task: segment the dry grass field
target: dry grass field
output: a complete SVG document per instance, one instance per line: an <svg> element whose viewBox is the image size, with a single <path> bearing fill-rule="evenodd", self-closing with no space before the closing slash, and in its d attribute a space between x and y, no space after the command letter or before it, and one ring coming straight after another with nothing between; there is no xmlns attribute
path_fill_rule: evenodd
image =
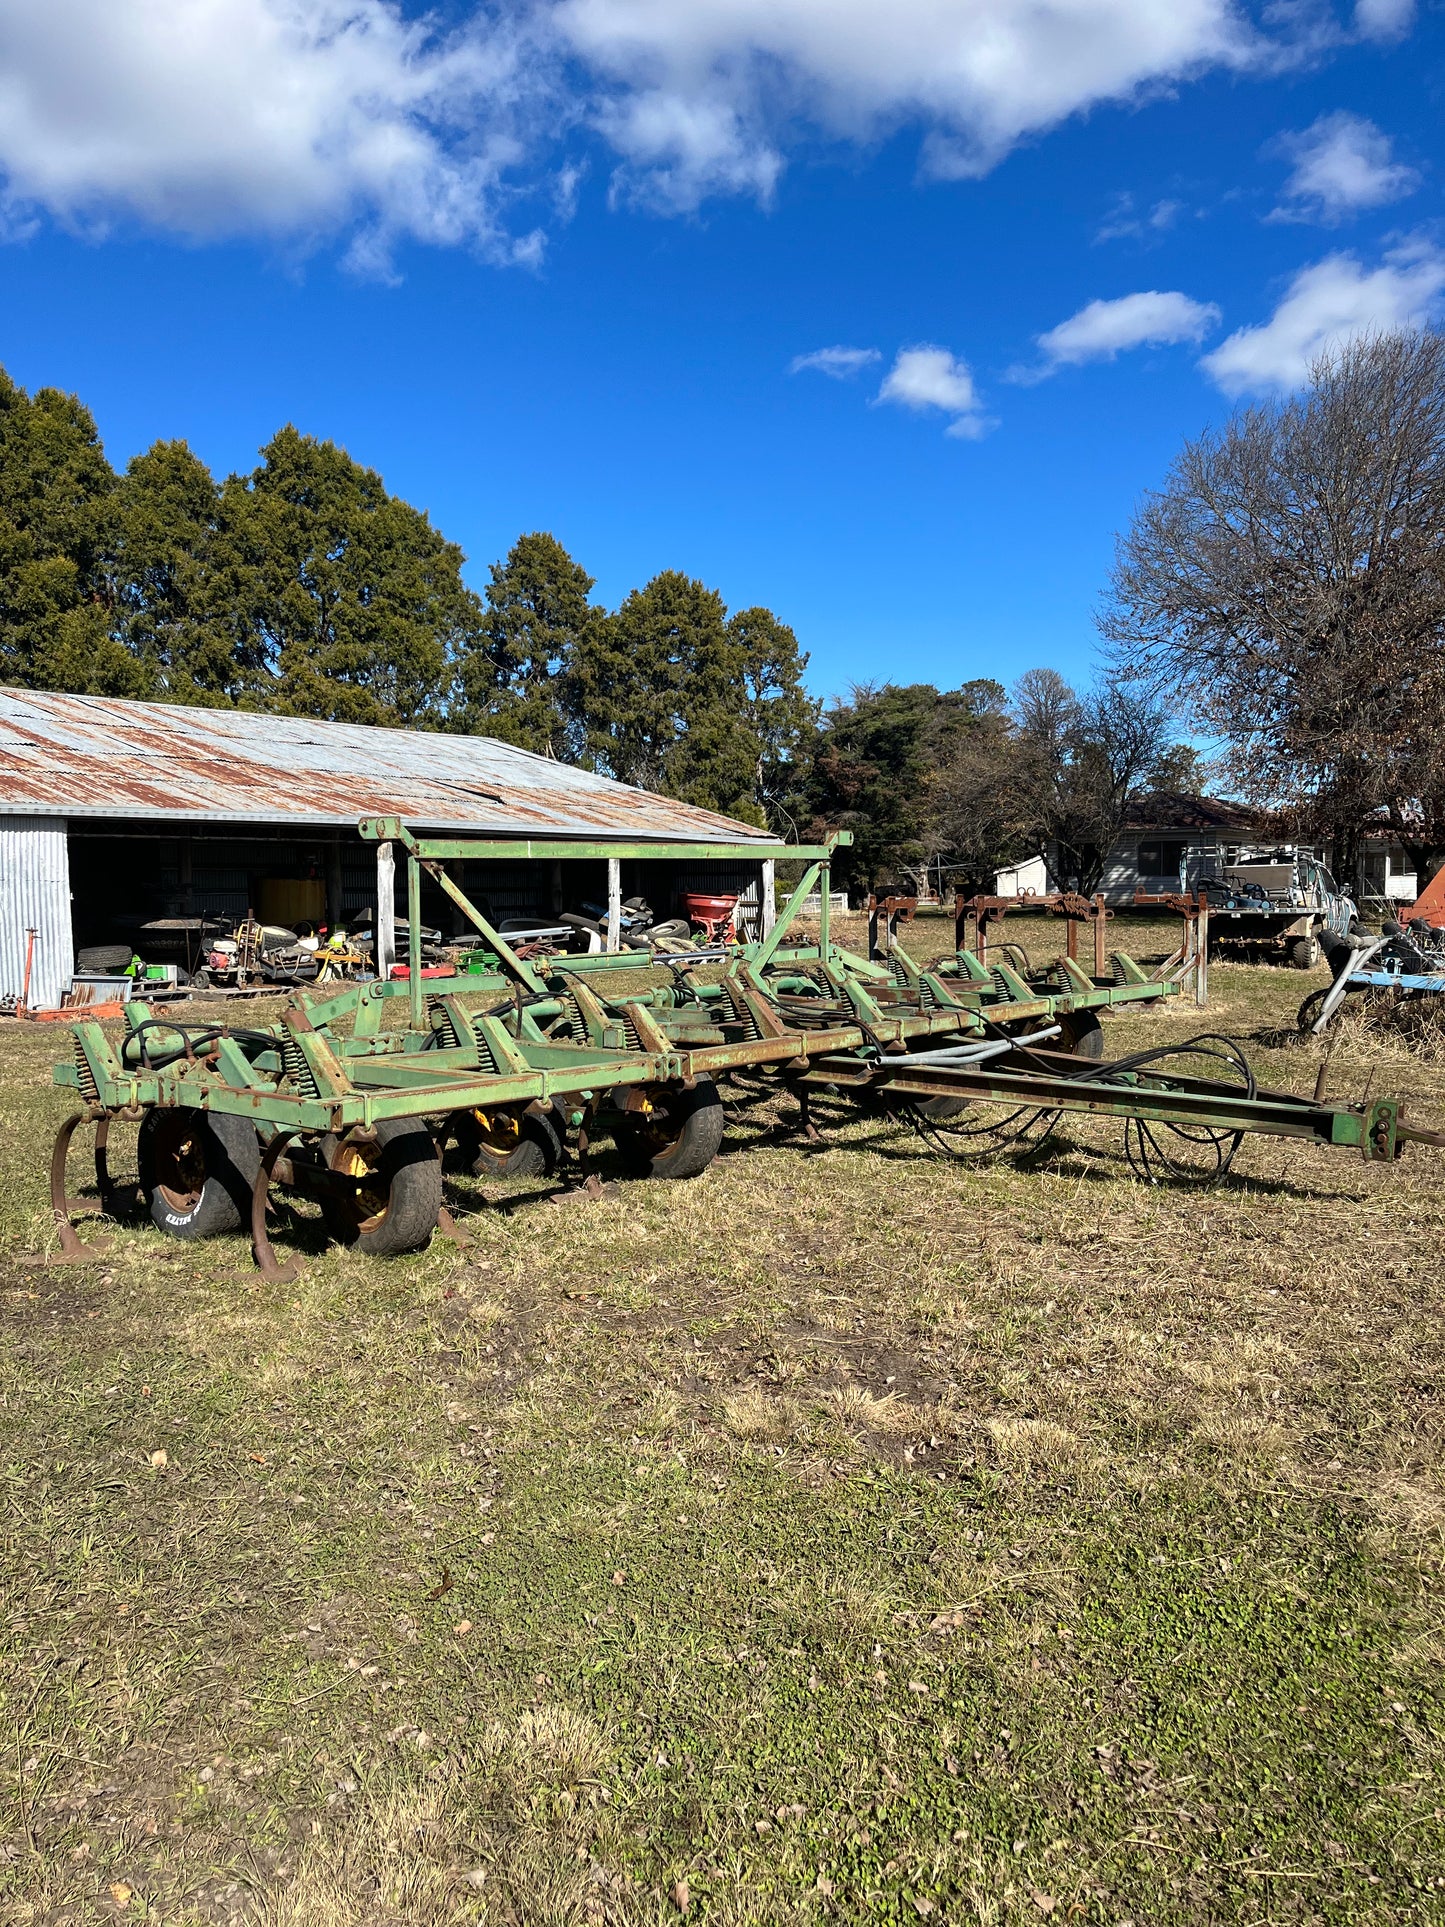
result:
<svg viewBox="0 0 1445 1927"><path fill-rule="evenodd" d="M476 1246L373 1261L313 1241L298 1285L260 1282L239 1239L190 1248L123 1226L102 1263L49 1270L22 1262L50 1242L43 1167L66 1099L47 1082L62 1031L8 1024L0 1037L0 1480L0 1918L19 1927L104 1920L300 1927L808 1922L1409 1923L1445 1918L1445 1617L1442 1613L1445 1154L1416 1150L1395 1168L1266 1140L1245 1146L1232 1181L1207 1193L1140 1185L1124 1168L1117 1126L1072 1123L1028 1162L953 1163L889 1120L835 1113L821 1149L790 1134L791 1104L740 1114L712 1170L692 1185L630 1184L602 1203L554 1209L547 1184L472 1186ZM1207 1018L1181 1006L1108 1024L1111 1047L1223 1029L1245 1038L1263 1081L1310 1089L1321 1051L1287 1036L1308 979L1284 969L1219 966ZM1350 1031L1332 1056L1334 1092L1404 1090L1433 1122L1445 1114L1445 1056ZM1042 954L1058 929L1017 927Z"/></svg>

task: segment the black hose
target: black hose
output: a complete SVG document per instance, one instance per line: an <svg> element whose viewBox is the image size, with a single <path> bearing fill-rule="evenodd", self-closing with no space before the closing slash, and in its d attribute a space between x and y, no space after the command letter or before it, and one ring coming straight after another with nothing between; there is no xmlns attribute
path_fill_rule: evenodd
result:
<svg viewBox="0 0 1445 1927"><path fill-rule="evenodd" d="M186 1025L163 1019L147 1019L134 1027L126 1041L137 1040L141 1068L148 1070L161 1069L194 1053L199 1045L203 1046L220 1038L228 1037L242 1046L260 1050L279 1048L279 1040L270 1033L247 1029L238 1029L217 1025ZM158 1059L152 1057L143 1037L144 1032L160 1030L182 1037L186 1042Z"/></svg>

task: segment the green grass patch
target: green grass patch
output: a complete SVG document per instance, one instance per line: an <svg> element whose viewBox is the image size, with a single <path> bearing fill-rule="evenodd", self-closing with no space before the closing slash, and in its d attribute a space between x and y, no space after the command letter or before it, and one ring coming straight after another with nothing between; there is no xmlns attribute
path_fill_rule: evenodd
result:
<svg viewBox="0 0 1445 1927"><path fill-rule="evenodd" d="M56 1036L11 1025L0 1039L0 1500L0 1804L0 1917L24 1926L112 1919L282 1927L702 1921L1412 1922L1445 1917L1441 1702L1442 1185L1432 1153L1384 1169L1305 1145L1249 1144L1229 1185L1205 1194L1135 1184L1110 1126L1069 1125L1037 1163L943 1161L890 1122L838 1115L821 1152L791 1136L788 1103L736 1116L724 1156L694 1185L626 1185L614 1201L555 1211L543 1183L473 1192L475 1246L386 1261L313 1250L295 1286L259 1281L240 1239L182 1248L143 1228L115 1228L104 1260L61 1270L21 1262L48 1240L44 1161L65 1101L46 1084ZM1174 1007L1109 1023L1120 1049L1210 1026L1246 1035L1263 1080L1310 1089L1322 1052L1288 1037L1300 974L1223 966L1207 1017ZM1335 1045L1333 1088L1403 1089L1427 1115L1445 1100L1440 1066L1362 1033Z"/></svg>

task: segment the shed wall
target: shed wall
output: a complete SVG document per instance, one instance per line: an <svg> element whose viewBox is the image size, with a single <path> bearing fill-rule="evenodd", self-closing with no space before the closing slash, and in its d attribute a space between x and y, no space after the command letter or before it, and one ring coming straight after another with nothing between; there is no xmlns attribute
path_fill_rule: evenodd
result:
<svg viewBox="0 0 1445 1927"><path fill-rule="evenodd" d="M48 816L0 816L0 997L19 999L23 989L28 929L36 930L29 998L31 1008L50 1009L58 1007L73 975L69 869L65 818Z"/></svg>

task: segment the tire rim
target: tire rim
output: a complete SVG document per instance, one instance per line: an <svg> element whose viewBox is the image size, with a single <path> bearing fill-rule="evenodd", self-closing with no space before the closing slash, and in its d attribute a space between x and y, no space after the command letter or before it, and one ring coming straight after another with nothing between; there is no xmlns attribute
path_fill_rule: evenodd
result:
<svg viewBox="0 0 1445 1927"><path fill-rule="evenodd" d="M157 1131L153 1154L157 1186L171 1210L179 1215L189 1215L200 1201L207 1178L205 1153L201 1127L183 1114L173 1113L164 1118Z"/></svg>
<svg viewBox="0 0 1445 1927"><path fill-rule="evenodd" d="M389 1209L389 1189L380 1177L382 1146L374 1138L352 1137L343 1142L333 1157L332 1170L356 1181L356 1188L348 1202L355 1215L359 1231L364 1234L375 1229L384 1221Z"/></svg>
<svg viewBox="0 0 1445 1927"><path fill-rule="evenodd" d="M479 1147L503 1158L507 1157L519 1147L522 1134L521 1115L506 1111L490 1112L475 1108L470 1114L479 1135Z"/></svg>
<svg viewBox="0 0 1445 1927"><path fill-rule="evenodd" d="M644 1097L638 1109L627 1113L636 1142L654 1158L664 1155L675 1147L680 1140L685 1122L673 1123L666 1115L655 1108L650 1100Z"/></svg>

